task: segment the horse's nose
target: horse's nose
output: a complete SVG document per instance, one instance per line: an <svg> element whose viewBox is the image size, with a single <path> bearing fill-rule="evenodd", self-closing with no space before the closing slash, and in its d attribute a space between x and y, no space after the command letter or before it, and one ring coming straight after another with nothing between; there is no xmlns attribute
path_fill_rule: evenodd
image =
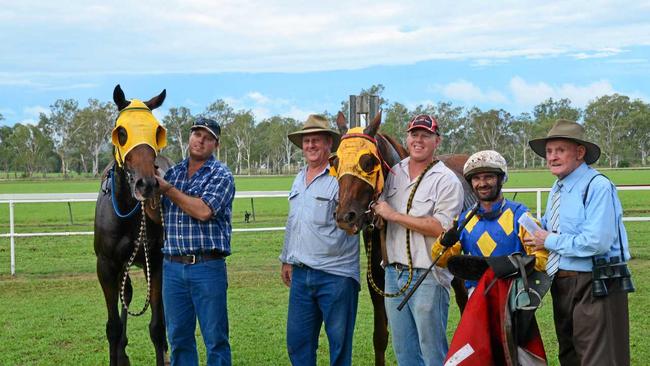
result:
<svg viewBox="0 0 650 366"><path fill-rule="evenodd" d="M350 211L346 213L343 218L345 222L350 223L351 223L355 220L356 216L356 213L352 211Z"/></svg>
<svg viewBox="0 0 650 366"><path fill-rule="evenodd" d="M158 181L154 178L139 178L136 182L135 188L141 193L143 197L150 197L153 193L154 189L158 187Z"/></svg>

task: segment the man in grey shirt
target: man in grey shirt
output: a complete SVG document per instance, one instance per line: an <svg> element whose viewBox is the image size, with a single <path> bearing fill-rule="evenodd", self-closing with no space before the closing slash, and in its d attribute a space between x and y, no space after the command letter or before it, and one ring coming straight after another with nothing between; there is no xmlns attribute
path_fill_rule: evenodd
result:
<svg viewBox="0 0 650 366"><path fill-rule="evenodd" d="M463 191L461 183L453 172L442 163L434 159L435 150L440 142L437 122L432 116L418 115L410 121L407 132L407 145L410 155L392 168L393 174L389 174L381 199L373 208L387 223L386 245L388 261L385 274L385 291L389 296L384 299L392 336L392 344L399 365L442 365L448 349L446 331L451 275L446 269L435 267L431 275L427 276L402 311L396 310L407 289L410 266L413 273L408 289L412 288L419 277L425 275L432 262L430 254L432 245L443 231L451 226L454 218L460 213L463 201Z"/></svg>
<svg viewBox="0 0 650 366"><path fill-rule="evenodd" d="M310 114L302 130L289 134L289 140L302 149L306 164L294 180L289 197L289 214L286 226L284 245L280 257L282 264L281 274L283 282L290 288L287 328L287 344L289 357L293 365L316 365L316 353L321 326L324 321L329 344L330 365L351 365L352 341L358 301L359 283L359 235L350 236L337 227L333 215L338 197L338 182L329 173L328 157L336 148L340 139L339 134L328 127L328 120L322 116Z"/></svg>

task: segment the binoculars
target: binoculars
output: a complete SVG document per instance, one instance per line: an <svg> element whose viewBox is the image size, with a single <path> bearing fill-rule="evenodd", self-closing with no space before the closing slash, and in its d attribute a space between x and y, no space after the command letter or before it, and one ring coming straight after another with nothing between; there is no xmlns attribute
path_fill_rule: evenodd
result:
<svg viewBox="0 0 650 366"><path fill-rule="evenodd" d="M634 292L635 289L631 279L631 275L626 263L621 261L618 255L610 258L608 263L607 258L599 258L595 260L592 273L592 295L595 297L603 297L608 295L608 291L605 280L614 279L620 281L620 291L627 292Z"/></svg>

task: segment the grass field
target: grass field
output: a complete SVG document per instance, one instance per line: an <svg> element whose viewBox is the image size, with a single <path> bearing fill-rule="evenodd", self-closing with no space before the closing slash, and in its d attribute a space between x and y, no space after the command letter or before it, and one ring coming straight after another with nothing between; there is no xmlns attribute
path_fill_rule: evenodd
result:
<svg viewBox="0 0 650 366"><path fill-rule="evenodd" d="M107 364L107 345L104 334L106 314L100 288L94 273L95 263L91 236L24 238L17 239L17 277L9 276L9 240L0 237L0 365L94 365ZM229 286L228 297L233 361L235 365L286 365L285 332L288 291L280 281L278 256L282 244L283 232L265 233L234 233L233 238L233 254L228 260ZM637 292L630 296L631 347L633 365L645 365L650 357L650 344L646 341L650 325L648 283L644 280L650 277L650 223L626 223L634 258L631 265ZM19 233L37 230L89 230L93 217L93 204L72 204L74 224L70 224L66 204L25 204L16 206ZM372 365L372 311L365 283L362 287L354 342L353 365ZM38 182L0 182L0 193L55 192L97 192L97 180L48 183ZM153 348L149 342L146 317L130 318L128 351L133 365L153 365ZM255 199L257 221L254 225L268 226L283 225L286 218L286 199ZM537 314L547 353L552 365L556 364L557 345L554 334L549 296ZM236 178L237 190L288 190L293 177L241 178ZM553 179L547 172L512 173L508 186L549 186ZM605 172L618 184L642 184L650 181L650 171ZM645 212L650 208L650 192L637 192L623 199L626 211ZM134 308L142 304L145 285L141 272L136 272ZM235 227L248 227L243 222L243 211L251 206L248 200L235 202ZM447 336L452 335L458 320L458 310L452 304ZM319 365L327 365L327 340L321 334ZM8 225L6 205L0 205L0 232L6 232ZM390 364L396 363L389 345L388 359ZM526 202L525 194L516 198ZM200 346L202 363L204 354Z"/></svg>

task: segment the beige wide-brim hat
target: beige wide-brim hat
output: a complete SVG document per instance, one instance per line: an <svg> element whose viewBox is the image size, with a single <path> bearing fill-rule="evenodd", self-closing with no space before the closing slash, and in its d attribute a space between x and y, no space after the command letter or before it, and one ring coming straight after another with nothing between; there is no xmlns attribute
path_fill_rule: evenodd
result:
<svg viewBox="0 0 650 366"><path fill-rule="evenodd" d="M558 119L555 123L545 138L534 139L529 141L529 145L534 152L541 157L546 158L546 144L548 140L555 139L568 139L574 141L579 144L585 146L586 150L584 159L587 164L590 165L594 163L599 159L601 152L599 146L584 139L585 131L583 126L573 121L562 119Z"/></svg>
<svg viewBox="0 0 650 366"><path fill-rule="evenodd" d="M340 140L340 134L334 130L330 129L328 119L320 115L310 115L305 122L301 130L288 134L288 139L299 148L302 149L302 139L303 135L317 133L322 133L329 134L332 138L332 143L331 152L335 152L337 150Z"/></svg>

